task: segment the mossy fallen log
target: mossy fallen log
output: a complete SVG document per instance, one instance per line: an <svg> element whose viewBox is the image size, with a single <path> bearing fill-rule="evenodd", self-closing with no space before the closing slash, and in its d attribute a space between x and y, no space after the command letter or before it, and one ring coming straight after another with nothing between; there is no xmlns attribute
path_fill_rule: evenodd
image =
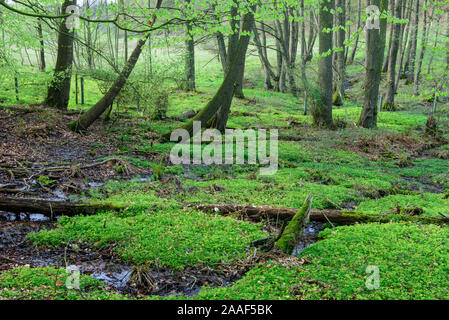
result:
<svg viewBox="0 0 449 320"><path fill-rule="evenodd" d="M280 237L274 244L274 248L278 249L284 253L290 255L293 251L297 243L297 241L301 235L304 229L309 222L311 209L312 198L308 196L303 205L290 221L282 233Z"/></svg>
<svg viewBox="0 0 449 320"><path fill-rule="evenodd" d="M367 223L374 222L387 223L391 221L408 221L429 224L439 224L437 225L449 224L449 219L442 217L432 217L420 215L414 216L403 214L390 213L386 214L375 214L352 211L338 210L331 209L325 210L318 210L312 209L310 215L310 220L323 223L330 222L342 225L348 225L358 223ZM230 204L189 205L198 210L209 212L219 212L225 215L234 214L247 218L253 221L260 221L263 219L288 220L292 219L294 215L298 212L298 209L291 208L264 206L234 205Z"/></svg>
<svg viewBox="0 0 449 320"><path fill-rule="evenodd" d="M0 211L15 213L37 213L52 218L59 216L91 215L101 211L120 211L126 209L128 205L124 203L108 202L75 203L71 202L54 201L39 199L30 199L8 198L0 197Z"/></svg>

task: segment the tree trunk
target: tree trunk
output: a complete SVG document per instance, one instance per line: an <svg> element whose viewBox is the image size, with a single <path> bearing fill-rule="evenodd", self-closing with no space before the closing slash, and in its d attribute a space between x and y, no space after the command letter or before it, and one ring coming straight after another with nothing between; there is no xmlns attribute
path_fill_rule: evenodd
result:
<svg viewBox="0 0 449 320"><path fill-rule="evenodd" d="M38 35L40 46L39 50L40 54L40 57L39 70L45 72L46 68L45 49L44 39L43 34L42 23L41 19L38 19L38 23L37 27Z"/></svg>
<svg viewBox="0 0 449 320"><path fill-rule="evenodd" d="M125 203L103 202L81 203L66 202L35 199L26 199L4 198L0 198L0 211L16 213L37 213L49 217L54 218L58 216L92 215L100 211L117 210L123 210L129 206Z"/></svg>
<svg viewBox="0 0 449 320"><path fill-rule="evenodd" d="M346 225L357 223L367 223L372 222L383 223L387 223L393 220L400 221L411 221L438 225L447 224L449 220L446 218L422 216L413 216L405 214L375 214L331 209L325 210L318 210L312 209L310 215L310 221L314 221L318 222L327 223L331 222ZM193 203L190 207L207 212L220 213L224 215L228 215L232 213L236 213L241 217L246 218L252 221L259 222L266 219L283 220L291 220L299 209L278 207L224 204L194 205Z"/></svg>
<svg viewBox="0 0 449 320"><path fill-rule="evenodd" d="M219 55L222 66L223 72L226 73L227 65L226 67L227 59L227 54L226 47L223 34L221 32L217 32L216 35L217 40L218 50Z"/></svg>
<svg viewBox="0 0 449 320"><path fill-rule="evenodd" d="M224 132L228 118L231 104L235 88L239 80L240 70L244 67L248 45L250 40L250 35L246 34L252 30L254 22L254 16L253 12L249 12L243 16L242 28L243 34L240 36L237 47L236 53L232 55L234 58L230 64L227 72L222 84L215 95L205 107L189 122L182 127L184 129L188 131L191 136L195 134L193 124L194 121L200 121L203 128L208 126L216 128L223 132ZM165 140L170 140L170 134L166 134L163 138Z"/></svg>
<svg viewBox="0 0 449 320"><path fill-rule="evenodd" d="M427 42L427 13L428 7L427 10L424 10L423 17L422 30L421 51L419 56L418 59L416 70L414 77L414 95L417 96L419 95L419 83L423 60L425 54Z"/></svg>
<svg viewBox="0 0 449 320"><path fill-rule="evenodd" d="M47 96L44 103L45 105L62 110L67 110L70 96L70 90L72 70L73 54L74 31L68 31L66 24L66 19L63 19L60 23L59 30L57 59L53 78L48 88ZM76 1L65 0L62 5L61 12L65 13L68 6L72 5L76 5Z"/></svg>
<svg viewBox="0 0 449 320"><path fill-rule="evenodd" d="M319 73L318 77L319 81L319 92L320 96L317 102L313 106L312 113L315 125L330 127L332 126L332 97L333 83L332 60L333 36L333 32L325 31L333 29L333 16L331 12L334 7L334 0L324 1L323 2L320 7L319 14L319 50L320 58L318 62Z"/></svg>
<svg viewBox="0 0 449 320"><path fill-rule="evenodd" d="M377 126L377 119L379 91L381 76L381 72L386 43L386 36L387 20L383 17L380 21L380 30L374 29L367 29L366 32L367 42L365 65L366 70L364 87L365 91L365 97L363 109L359 120L358 125L367 128L372 128ZM387 4L389 0L370 0L368 4L377 6L380 8L380 12L385 12L388 8Z"/></svg>
<svg viewBox="0 0 449 320"><path fill-rule="evenodd" d="M195 50L192 29L191 21L186 21L186 33L185 44L186 48L185 63L185 91L195 91L196 87L195 82ZM187 6L190 2L190 0L185 0Z"/></svg>
<svg viewBox="0 0 449 320"><path fill-rule="evenodd" d="M362 11L361 4L361 0L358 0L358 4L357 9L358 14L357 27L356 31L358 34L361 27L361 9ZM357 35L355 42L354 47L349 60L348 63L351 64L353 63L355 58L356 52L358 47L359 35ZM352 0L348 0L350 1Z"/></svg>
<svg viewBox="0 0 449 320"><path fill-rule="evenodd" d="M416 55L419 24L419 16L420 0L414 0L414 9L413 26L410 44L410 54L408 60L405 65L404 70L407 79L406 84L414 83L413 82L415 70Z"/></svg>
<svg viewBox="0 0 449 320"><path fill-rule="evenodd" d="M235 5L231 9L231 20L230 22L233 32L228 38L227 64L228 71L232 62L237 54L238 47L239 43L240 33L240 17L238 14L239 1L234 0ZM237 98L244 99L245 97L243 91L244 67L244 63L242 68L237 71L237 80L235 84L235 90L234 94ZM221 117L226 117L225 112L227 111L223 110L218 113L222 113Z"/></svg>
<svg viewBox="0 0 449 320"><path fill-rule="evenodd" d="M150 32L141 39L138 42L128 61L111 87L105 95L93 106L85 113L80 116L78 120L70 123L69 127L74 131L78 132L87 130L91 124L101 116L104 112L113 102L122 89L133 70L141 54L143 47L150 36ZM163 0L158 0L156 6L156 10L160 8ZM156 16L154 14L152 24L154 24L156 20Z"/></svg>
<svg viewBox="0 0 449 320"><path fill-rule="evenodd" d="M312 200L309 196L303 205L290 221L287 226L282 233L279 239L274 243L274 247L280 250L284 253L290 255L294 250L296 246L298 240L302 233L304 229L310 221L310 216Z"/></svg>
<svg viewBox="0 0 449 320"><path fill-rule="evenodd" d="M386 57L384 60L383 65L382 72L386 73L388 71L389 61L391 53L391 50L393 38L394 28L394 24L390 24L389 42L388 47L388 52ZM391 0L390 3L390 11L391 15L394 15L395 1L396 0Z"/></svg>
<svg viewBox="0 0 449 320"><path fill-rule="evenodd" d="M401 27L401 23L394 23L393 30L394 28L393 34L391 50L388 69L389 74L387 90L386 98L384 103L383 108L387 110L394 110L395 108L394 100L395 96L395 88L396 66L397 60L399 47ZM402 0L396 0L394 16L398 19L401 19L402 5Z"/></svg>
<svg viewBox="0 0 449 320"><path fill-rule="evenodd" d="M336 93L341 96L342 102L344 99L346 79L345 72L346 74L345 61L345 39L346 33L345 29L346 21L345 7L346 9L345 0L337 0L337 8L340 8L342 10L338 10L337 18L337 22L339 29L337 32L337 42L338 52L336 53L336 57L338 77L338 81L336 87L337 91Z"/></svg>
<svg viewBox="0 0 449 320"><path fill-rule="evenodd" d="M265 74L265 81L264 88L267 90L272 90L273 86L270 79L274 79L276 77L269 62L268 58L266 55L266 50L263 49L266 45L266 41L264 42L261 41L258 30L257 29L255 24L253 29L254 35L254 39L256 47L258 51L258 55ZM264 33L264 30L261 31ZM265 37L265 35L262 36Z"/></svg>

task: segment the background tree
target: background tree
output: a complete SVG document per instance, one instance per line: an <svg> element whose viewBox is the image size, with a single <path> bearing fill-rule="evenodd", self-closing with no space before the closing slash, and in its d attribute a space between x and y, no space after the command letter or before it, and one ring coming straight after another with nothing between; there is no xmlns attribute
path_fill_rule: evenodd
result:
<svg viewBox="0 0 449 320"><path fill-rule="evenodd" d="M63 110L66 110L68 106L70 96L71 78L72 72L74 36L75 30L70 30L67 28L66 19L62 19L59 26L58 43L57 59L53 78L48 88L47 96L44 103L48 106ZM76 5L76 0L73 1L69 0L65 0L62 5L61 10L62 13L66 13L67 8L72 5Z"/></svg>
<svg viewBox="0 0 449 320"><path fill-rule="evenodd" d="M318 63L319 95L320 95L318 103L313 106L312 113L315 125L331 127L333 122L332 117L332 100L333 84L332 61L333 35L332 29L333 27L333 15L331 10L334 8L334 0L322 0L319 13L319 24L320 28L319 33L319 51L320 57Z"/></svg>

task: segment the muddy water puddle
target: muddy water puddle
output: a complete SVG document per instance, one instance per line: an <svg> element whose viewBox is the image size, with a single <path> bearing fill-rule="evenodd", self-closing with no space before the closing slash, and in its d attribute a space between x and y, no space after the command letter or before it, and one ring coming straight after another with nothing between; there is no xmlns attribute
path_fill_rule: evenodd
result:
<svg viewBox="0 0 449 320"><path fill-rule="evenodd" d="M317 222L310 222L304 230L303 233L299 239L292 253L292 256L297 256L305 249L312 244L319 241L318 235L323 229L324 231L324 227L323 223Z"/></svg>

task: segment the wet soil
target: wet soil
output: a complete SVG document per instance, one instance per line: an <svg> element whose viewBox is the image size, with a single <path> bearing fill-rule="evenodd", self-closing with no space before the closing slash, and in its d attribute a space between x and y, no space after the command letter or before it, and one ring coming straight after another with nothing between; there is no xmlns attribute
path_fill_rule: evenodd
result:
<svg viewBox="0 0 449 320"><path fill-rule="evenodd" d="M37 221L17 220L11 221L12 217L5 213L0 213L0 272L22 266L37 267L51 266L64 268L70 265L74 265L80 268L81 273L89 275L106 283L110 289L133 296L146 295L181 295L189 296L197 294L203 286L226 286L241 278L249 268L248 266L221 266L216 269L205 267L188 267L182 271L171 270L167 268L148 267L136 267L121 260L114 251L114 245L99 249L83 244L52 248L38 248L27 237L28 233L54 228L55 224L48 221Z"/></svg>

